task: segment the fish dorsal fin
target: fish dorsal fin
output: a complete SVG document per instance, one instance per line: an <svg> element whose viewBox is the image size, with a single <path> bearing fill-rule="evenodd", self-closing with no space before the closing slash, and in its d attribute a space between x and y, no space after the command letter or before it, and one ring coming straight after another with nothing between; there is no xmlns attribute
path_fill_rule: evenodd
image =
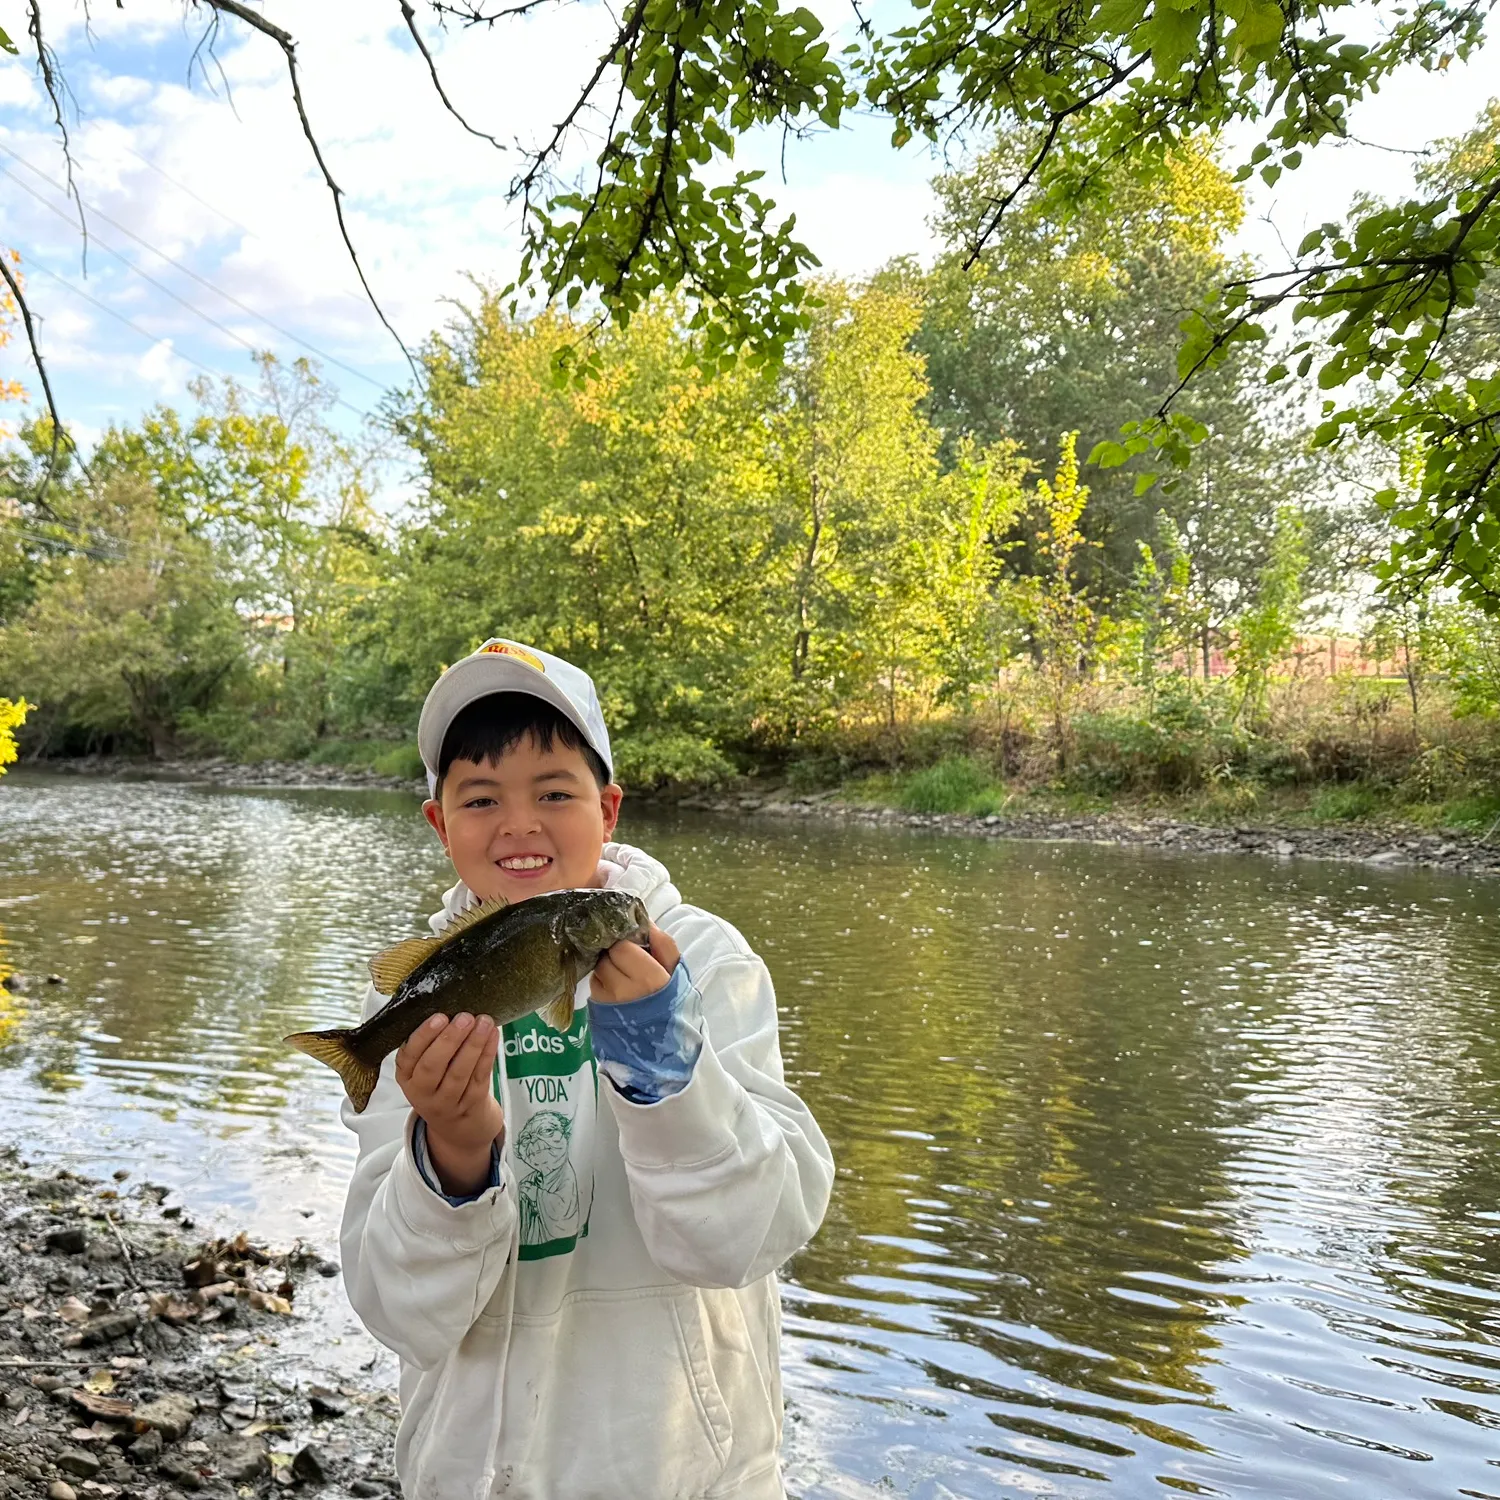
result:
<svg viewBox="0 0 1500 1500"><path fill-rule="evenodd" d="M440 947L462 932L502 910L510 904L504 897L496 896L455 916L434 940Z"/></svg>
<svg viewBox="0 0 1500 1500"><path fill-rule="evenodd" d="M426 938L413 938L397 944L373 957L369 963L369 970L377 992L390 996L416 968L463 931L506 907L509 903L502 897L495 897L454 917L440 934Z"/></svg>
<svg viewBox="0 0 1500 1500"><path fill-rule="evenodd" d="M427 958L442 946L441 938L410 938L385 950L370 959L368 966L371 977L377 992L384 995L392 995L402 982Z"/></svg>

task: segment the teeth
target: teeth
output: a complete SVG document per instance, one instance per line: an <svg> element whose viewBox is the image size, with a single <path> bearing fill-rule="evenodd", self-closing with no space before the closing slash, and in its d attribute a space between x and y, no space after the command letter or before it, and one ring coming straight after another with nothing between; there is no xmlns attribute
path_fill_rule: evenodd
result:
<svg viewBox="0 0 1500 1500"><path fill-rule="evenodd" d="M530 856L517 858L503 859L499 862L501 867L506 869L525 870L540 868L551 862L548 858L539 856Z"/></svg>

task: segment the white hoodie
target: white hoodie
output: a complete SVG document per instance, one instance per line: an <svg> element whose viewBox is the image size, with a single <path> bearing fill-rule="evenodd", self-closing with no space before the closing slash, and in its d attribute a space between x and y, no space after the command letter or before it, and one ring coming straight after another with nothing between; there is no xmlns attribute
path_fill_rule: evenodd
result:
<svg viewBox="0 0 1500 1500"><path fill-rule="evenodd" d="M366 1327L401 1358L397 1469L408 1500L694 1500L698 1497L780 1500L780 1320L775 1268L807 1243L823 1219L833 1179L832 1153L808 1109L783 1082L774 991L764 964L729 923L683 902L661 864L628 845L610 844L600 870L607 884L642 896L651 918L675 940L702 999L704 1043L687 1086L652 1105L634 1104L599 1076L589 1043L584 980L574 1027L561 1035L533 1017L506 1039L501 1099L507 1123L501 1185L456 1208L423 1181L412 1154L412 1115L388 1058L365 1112L343 1105L343 1120L360 1139L340 1237L347 1294ZM430 922L436 932L474 900L459 883ZM365 1018L387 1001L371 987L365 996Z"/></svg>

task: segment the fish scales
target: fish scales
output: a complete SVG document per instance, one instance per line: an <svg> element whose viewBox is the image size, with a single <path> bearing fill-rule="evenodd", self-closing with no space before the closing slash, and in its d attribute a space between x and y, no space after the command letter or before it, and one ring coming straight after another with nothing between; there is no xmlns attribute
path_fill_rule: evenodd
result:
<svg viewBox="0 0 1500 1500"><path fill-rule="evenodd" d="M617 940L644 942L649 920L640 898L609 890L572 890L543 894L515 904L496 900L455 918L443 932L431 938L409 940L371 959L371 972L378 989L392 995L390 1002L358 1027L294 1034L285 1041L339 1071L356 1112L364 1110L384 1060L433 1014L487 1014L500 1026L536 1010L561 1031L571 1024L573 994L578 983Z"/></svg>

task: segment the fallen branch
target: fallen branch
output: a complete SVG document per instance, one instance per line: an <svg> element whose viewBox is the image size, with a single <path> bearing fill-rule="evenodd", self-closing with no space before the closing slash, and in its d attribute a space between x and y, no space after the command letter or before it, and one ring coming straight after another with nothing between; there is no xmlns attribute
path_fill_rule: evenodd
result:
<svg viewBox="0 0 1500 1500"><path fill-rule="evenodd" d="M118 1226L111 1215L105 1210L104 1218L114 1235L123 1255L128 1277L132 1284L139 1290L143 1288L136 1274L132 1257L130 1251Z"/></svg>

